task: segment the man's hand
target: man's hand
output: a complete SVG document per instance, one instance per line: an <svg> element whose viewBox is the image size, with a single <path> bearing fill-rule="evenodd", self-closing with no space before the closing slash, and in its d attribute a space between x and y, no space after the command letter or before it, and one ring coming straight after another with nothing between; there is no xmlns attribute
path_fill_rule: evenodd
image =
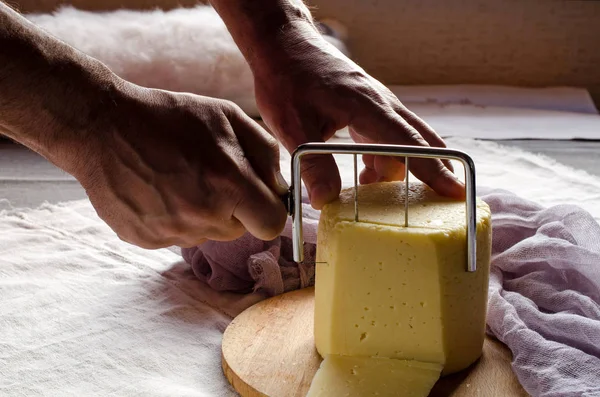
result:
<svg viewBox="0 0 600 397"><path fill-rule="evenodd" d="M78 160L79 166L73 173L80 181L101 218L124 240L144 248L158 248L173 245L187 247L198 244L207 239L228 241L238 238L247 230L255 236L265 240L274 239L282 230L288 215L278 195L287 192L279 172L279 154L277 141L233 104L225 101L185 94L177 94L132 86L125 89L125 96L115 99L117 106L112 115L102 127L91 124L90 129L98 128L84 146L88 148L85 162Z"/></svg>
<svg viewBox="0 0 600 397"><path fill-rule="evenodd" d="M310 16L298 0L265 0L252 2L253 6L240 1L213 0L250 64L254 73L257 102L264 121L290 152L304 142L319 142L328 140L338 130L348 126L353 140L363 143L386 143L408 145L445 147L444 142L432 128L405 107L388 89L324 40L310 20ZM317 155L303 159L303 178L308 187L312 205L318 208L337 197L340 190L340 176L332 156ZM456 197L464 197L464 186L452 175L450 163L438 160L414 158L410 162L410 169L413 174L441 194ZM360 177L361 183L403 179L404 165L392 157L363 156L365 167Z"/></svg>
<svg viewBox="0 0 600 397"><path fill-rule="evenodd" d="M142 88L119 79L102 64L45 34L0 2L0 131L36 151L77 178L86 190L98 214L122 239L142 247L155 248L173 245L192 246L206 240L233 240L247 231L262 239L274 239L283 229L287 215L279 195L286 192L285 182L279 172L279 154L277 141L232 103L188 94L178 94Z"/></svg>
<svg viewBox="0 0 600 397"><path fill-rule="evenodd" d="M354 141L362 143L385 143L406 145L446 147L444 142L431 127L404 106L393 93L340 53L331 44L319 38L288 45L283 53L270 67L256 68L255 75L257 104L265 122L290 152L304 142L319 142L328 140L340 129L348 127ZM340 178L333 156L316 155L303 159L303 178L309 189L312 204L318 208L338 196L340 188ZM416 159L410 160L410 170L418 178L440 193L449 196L462 197L464 188L440 160ZM365 167L360 176L360 183L380 181L402 180L404 176L404 164L393 157L365 155L363 159Z"/></svg>

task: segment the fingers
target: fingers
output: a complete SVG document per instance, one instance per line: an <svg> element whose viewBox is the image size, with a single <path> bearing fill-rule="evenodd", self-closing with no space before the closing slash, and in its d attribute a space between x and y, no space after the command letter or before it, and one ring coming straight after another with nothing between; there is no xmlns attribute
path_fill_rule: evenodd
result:
<svg viewBox="0 0 600 397"><path fill-rule="evenodd" d="M279 145L276 139L274 138L256 122L248 116L240 109L236 107L229 111L228 117L233 129L246 157L250 163L253 169L266 185L279 195L283 195L288 192L289 186L283 177L280 171L280 156Z"/></svg>
<svg viewBox="0 0 600 397"><path fill-rule="evenodd" d="M359 179L359 184L369 184L377 182L378 178L377 170L376 172L375 168L374 161L375 156L371 155L363 155L362 157L363 163L365 167L361 172Z"/></svg>
<svg viewBox="0 0 600 397"><path fill-rule="evenodd" d="M208 239L202 238L198 239L193 241L197 241L193 243L186 242L182 242L174 245L184 249L188 248L192 248L203 244L208 241Z"/></svg>
<svg viewBox="0 0 600 397"><path fill-rule="evenodd" d="M233 215L243 226L246 230L254 236L262 240L267 241L275 239L282 231L285 225L287 218L287 212L280 198L275 194L256 176L248 178L247 186L239 192L239 198L237 203L234 208Z"/></svg>
<svg viewBox="0 0 600 397"><path fill-rule="evenodd" d="M446 146L444 141L435 131L431 126L415 114L403 106L399 106L401 107L395 111L402 117L415 129L416 129L427 142L429 146L445 148ZM454 168L450 160L442 159L443 164L451 171L454 172Z"/></svg>
<svg viewBox="0 0 600 397"><path fill-rule="evenodd" d="M147 249L157 249L172 246L177 246L185 248L191 247L199 245L208 240L221 241L230 241L238 239L246 233L245 227L236 218L223 219L210 225L203 219L204 222L198 222L196 216L191 216L184 219L169 219L165 218L161 221L142 223L134 217L127 222L118 231L118 235L120 239L131 244ZM198 225L204 223L199 230Z"/></svg>
<svg viewBox="0 0 600 397"><path fill-rule="evenodd" d="M301 161L301 168L302 178L307 187L310 201L312 206L316 209L322 209L324 205L336 199L341 189L341 180L336 163L332 155L308 155L303 157Z"/></svg>
<svg viewBox="0 0 600 397"><path fill-rule="evenodd" d="M182 220L179 230L173 230L171 234L178 237L175 245L182 247L190 247L198 245L208 240L219 241L232 241L241 237L246 233L246 229L240 221L234 217L214 219L214 215L210 217L198 215L199 216L190 216ZM202 229L197 226L203 223ZM209 218L212 222L206 222Z"/></svg>
<svg viewBox="0 0 600 397"><path fill-rule="evenodd" d="M391 156L385 156L363 155L363 162L365 166L365 170L361 173L360 182L362 184L366 184L376 182L385 182L403 180L405 175L405 170L404 163Z"/></svg>
<svg viewBox="0 0 600 397"><path fill-rule="evenodd" d="M371 168L365 167L361 172L359 176L359 183L364 185L369 184L375 183L378 179L378 175L375 169Z"/></svg>
<svg viewBox="0 0 600 397"><path fill-rule="evenodd" d="M316 155L306 155L301 158L301 173L302 179L306 185L309 197L312 207L316 209L322 209L324 205L334 200L338 197L341 190L341 179L338 167L332 155L328 154L320 154ZM285 135L286 139L283 142L289 152L293 152L296 148L302 144L310 142L323 142L323 136L327 136L329 131L324 131L323 128L318 128L311 125L303 120L299 121L284 123Z"/></svg>
<svg viewBox="0 0 600 397"><path fill-rule="evenodd" d="M441 195L460 199L465 199L465 185L457 179L454 175L441 161L437 160L432 164L431 160L421 159L414 158L410 160L410 170L417 178L429 186L434 190Z"/></svg>
<svg viewBox="0 0 600 397"><path fill-rule="evenodd" d="M428 142L420 135L418 131L398 114L394 112L385 112L378 111L364 112L361 117L356 117L353 121L353 130L364 137L368 137L371 142L418 146L429 146ZM409 166L412 173L418 178L440 194L446 196L460 198L464 198L464 186L440 160L411 158ZM430 133L430 139L435 139ZM368 178L368 173L362 178Z"/></svg>
<svg viewBox="0 0 600 397"><path fill-rule="evenodd" d="M284 228L287 217L287 211L280 197L288 191L288 187L280 172L279 155L279 147L277 141L255 122L241 111L237 106L233 105L225 111L238 142L243 152L243 157L236 160L240 174L234 190L236 202L233 209L232 216L239 221L240 225L254 236L262 240L271 240L277 237Z"/></svg>

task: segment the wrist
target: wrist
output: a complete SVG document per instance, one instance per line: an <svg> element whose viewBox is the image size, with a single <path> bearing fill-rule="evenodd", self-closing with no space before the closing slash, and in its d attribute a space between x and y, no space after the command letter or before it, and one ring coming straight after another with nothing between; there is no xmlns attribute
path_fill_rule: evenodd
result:
<svg viewBox="0 0 600 397"><path fill-rule="evenodd" d="M324 40L320 33L312 23L308 23L304 21L293 21L279 28L268 40L256 45L255 55L253 59L248 61L255 76L267 73L277 73L285 65L294 59L302 56L305 48L308 43L318 43Z"/></svg>
<svg viewBox="0 0 600 397"><path fill-rule="evenodd" d="M111 73L93 65L66 62L57 67L66 72L64 77L59 72L44 80L44 93L29 95L29 103L24 105L18 122L13 125L14 139L40 154L55 165L80 180L81 176L88 173L90 164L96 163L102 151L101 147L107 142L110 132L113 128L118 106L124 96L122 87L127 83Z"/></svg>
<svg viewBox="0 0 600 397"><path fill-rule="evenodd" d="M87 173L89 164L95 162L103 144L108 141L109 134L114 127L118 106L124 96L123 88L127 83L110 72L95 66L91 69L83 65L75 65L76 70L71 74L69 81L59 81L55 83L64 88L65 94L52 100L56 105L48 115L47 137L39 142L38 151L56 165L79 179L82 174Z"/></svg>
<svg viewBox="0 0 600 397"><path fill-rule="evenodd" d="M8 136L41 154L66 171L71 172L74 154L81 150L89 135L100 129L90 127L106 117L109 108L115 106L111 97L117 93L122 81L100 62L85 55L46 34L0 2L0 83L0 127Z"/></svg>
<svg viewBox="0 0 600 397"><path fill-rule="evenodd" d="M252 69L256 71L276 62L281 56L285 49L297 42L304 41L308 38L320 38L321 36L308 9L301 0L240 0L236 1L226 0L211 0L211 2L226 24L234 40Z"/></svg>

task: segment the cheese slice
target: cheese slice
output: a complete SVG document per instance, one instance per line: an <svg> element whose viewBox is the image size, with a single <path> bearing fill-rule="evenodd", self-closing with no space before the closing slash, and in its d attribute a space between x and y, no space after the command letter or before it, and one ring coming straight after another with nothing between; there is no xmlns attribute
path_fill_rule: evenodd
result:
<svg viewBox="0 0 600 397"><path fill-rule="evenodd" d="M311 384L307 397L369 397L373 396L382 397L426 397L439 377L442 368L441 364L428 363L384 358L358 357L334 355L330 355L325 357Z"/></svg>
<svg viewBox="0 0 600 397"><path fill-rule="evenodd" d="M404 192L402 183L379 183L359 187L359 222L354 222L354 190L344 190L337 201L326 206L321 213L318 233L315 296L315 341L318 352L324 357L331 355L377 357L438 363L443 365L443 374L457 372L469 366L481 356L484 338L491 243L491 214L488 206L479 199L477 205L477 272L467 272L465 203L441 197L421 183L411 185L409 196L409 228L404 227Z"/></svg>

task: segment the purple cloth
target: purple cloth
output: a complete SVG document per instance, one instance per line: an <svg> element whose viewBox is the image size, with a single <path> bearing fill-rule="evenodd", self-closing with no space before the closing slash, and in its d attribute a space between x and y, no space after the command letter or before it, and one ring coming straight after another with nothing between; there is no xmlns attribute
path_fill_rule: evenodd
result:
<svg viewBox="0 0 600 397"><path fill-rule="evenodd" d="M497 191L486 191L482 197L491 207L493 219L492 261L487 322L489 334L494 335L511 349L513 356L513 369L527 392L539 397L600 396L600 226L590 214L576 206L564 205L546 208L508 193Z"/></svg>
<svg viewBox="0 0 600 397"><path fill-rule="evenodd" d="M209 241L199 246L182 250L183 259L191 265L196 276L215 290L245 293L259 290L272 296L313 285L315 272L314 264L310 265L299 264L293 261L292 241L291 237L292 229L290 217L281 236L271 241L266 242L258 239L247 233L237 240L230 242ZM313 209L309 205L305 194L303 198L303 230L306 243L305 248L305 263L314 263L316 250L316 234L320 212Z"/></svg>
<svg viewBox="0 0 600 397"><path fill-rule="evenodd" d="M539 397L600 396L600 227L590 214L576 206L565 205L545 208L507 192L480 188L479 196L491 206L493 221L493 242L487 324L487 332L495 336L509 347L513 354L513 369L527 392ZM314 284L314 266L298 266L292 259L291 225L289 221L282 236L270 242L262 242L247 234L238 240L227 243L210 242L198 247L183 250L184 259L190 263L196 275L215 289L242 292L261 290L273 295ZM306 262L314 261L318 213L305 204L304 223Z"/></svg>

